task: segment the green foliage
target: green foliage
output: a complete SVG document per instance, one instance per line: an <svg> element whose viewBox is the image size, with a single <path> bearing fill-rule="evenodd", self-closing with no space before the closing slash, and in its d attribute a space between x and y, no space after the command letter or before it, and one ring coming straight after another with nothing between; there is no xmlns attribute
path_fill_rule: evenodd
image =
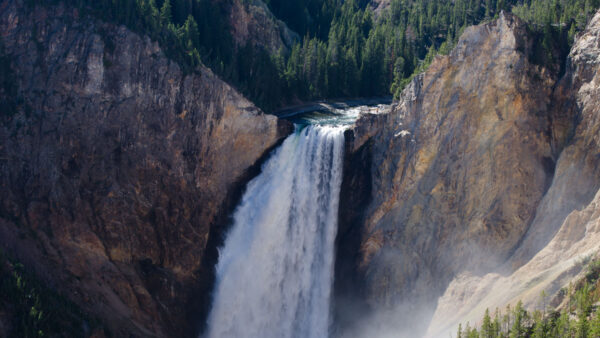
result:
<svg viewBox="0 0 600 338"><path fill-rule="evenodd" d="M594 13L600 4L599 0L525 0L513 7L513 12L524 20L538 27L550 25L557 28L565 30L569 30L571 25L575 24L575 29L580 30L584 29L586 24Z"/></svg>
<svg viewBox="0 0 600 338"><path fill-rule="evenodd" d="M314 0L296 1L282 1L270 0L269 5L277 15L283 7L296 8L295 13L309 13L308 17L331 18L331 24L320 22L317 28L308 24L294 25L305 37L300 47L293 49L283 78L287 81L289 97L297 97L303 100L326 97L383 95L388 91L397 97L414 76L427 68L437 54L448 54L465 27L497 17L501 10L513 11L532 24L535 33L540 35L536 42L532 59L535 63L553 67L558 71L566 56L575 31L581 29L600 0L553 0L560 5L550 7L547 0L457 0L453 1L413 0L392 0L389 9L376 19L365 1L349 0L344 2L329 0L323 0L323 11L319 12ZM563 27L549 18L560 17L563 22L580 18L577 24ZM289 18L291 11L286 10L281 19Z"/></svg>
<svg viewBox="0 0 600 338"><path fill-rule="evenodd" d="M0 309L6 309L11 316L12 322L7 326L11 328L10 337L43 337L47 336L74 337L83 337L89 335L89 330L99 328L99 322L89 318L74 304L58 294L37 279L20 263L8 260L0 251Z"/></svg>
<svg viewBox="0 0 600 338"><path fill-rule="evenodd" d="M108 21L124 24L134 31L149 35L160 43L168 56L180 64L187 73L203 62L264 109L270 110L294 100L310 100L323 98L398 95L414 76L427 68L437 54L448 54L465 27L498 17L501 10L510 10L529 22L539 36L532 57L535 63L561 65L576 31L581 30L599 4L600 0L391 0L389 8L376 18L368 0L265 0L271 11L304 38L288 51L269 52L262 47L251 44L236 46L230 34L227 2L207 0L63 0L87 13ZM43 5L57 1L30 0ZM253 0L246 0L243 5L249 6Z"/></svg>
<svg viewBox="0 0 600 338"><path fill-rule="evenodd" d="M528 317L528 313L523 309L521 300L519 301L516 306L513 310L512 319L513 324L510 331L509 338L516 338L524 336L526 329L524 325Z"/></svg>
<svg viewBox="0 0 600 338"><path fill-rule="evenodd" d="M277 17L287 23L290 28L302 35L307 35L311 37L316 37L322 40L326 40L328 36L333 16L344 1L338 0L265 0L265 2ZM363 8L367 1L361 1Z"/></svg>
<svg viewBox="0 0 600 338"><path fill-rule="evenodd" d="M369 6L365 6L365 1L348 0L342 3L335 1L323 1L329 10L334 3L338 6L333 13L331 22L324 31L328 32L326 41L322 41L323 33L312 36L308 32L300 48L294 48L288 62L286 77L292 95L305 99L346 96L369 96L384 95L390 92L397 96L414 75L425 70L437 53L448 53L464 27L484 20L486 13L493 16L501 9L496 0L487 0L489 8L485 9L484 1L457 0L452 2L400 0L392 0L389 10L383 13L376 20ZM325 62L319 63L318 55L325 55ZM330 13L321 13L319 17L327 17ZM318 76L322 70L325 76ZM271 6L275 13L279 10Z"/></svg>
<svg viewBox="0 0 600 338"><path fill-rule="evenodd" d="M535 338L543 338L547 337L547 333L546 322L543 318L543 314L539 311L535 311L533 317L533 319L535 323L533 329L532 337Z"/></svg>
<svg viewBox="0 0 600 338"><path fill-rule="evenodd" d="M563 337L575 337L579 338L600 337L600 311L593 305L598 299L598 272L600 268L600 260L591 260L587 266L585 277L574 285L570 285L567 291L563 290L558 296L563 297L568 297L563 304L567 305L560 311L546 312L546 292L540 294L542 307L541 311L537 309L531 313L525 310L520 300L513 309L508 305L503 315L497 308L493 321L487 309L486 309L480 329L470 327L468 322L464 330L459 324L457 337L497 338L530 337L536 338Z"/></svg>
<svg viewBox="0 0 600 338"><path fill-rule="evenodd" d="M534 53L531 58L535 63L549 66L557 70L563 66L563 61L568 53L576 32L584 29L587 23L600 4L600 0L524 0L515 5L512 10L514 14L529 23L533 30L538 36L535 40Z"/></svg>
<svg viewBox="0 0 600 338"><path fill-rule="evenodd" d="M160 10L160 18L162 24L167 25L172 22L172 8L170 2L170 0L165 0ZM152 6L152 4L149 5Z"/></svg>
<svg viewBox="0 0 600 338"><path fill-rule="evenodd" d="M593 317L590 323L590 328L589 335L592 337L600 337L600 313L597 311L593 316Z"/></svg>
<svg viewBox="0 0 600 338"><path fill-rule="evenodd" d="M577 312L582 314L587 317L591 311L592 301L590 297L591 288L590 284L586 281L584 281L583 286L576 291L574 296L577 308Z"/></svg>
<svg viewBox="0 0 600 338"><path fill-rule="evenodd" d="M486 309L483 321L481 328L481 337L488 338L490 338L494 337L494 328L492 324L490 315L489 314L489 309Z"/></svg>

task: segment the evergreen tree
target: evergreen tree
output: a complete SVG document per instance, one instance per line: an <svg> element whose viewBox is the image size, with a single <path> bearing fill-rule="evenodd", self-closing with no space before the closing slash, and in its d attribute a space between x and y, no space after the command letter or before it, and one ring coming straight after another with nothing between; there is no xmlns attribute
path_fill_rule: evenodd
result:
<svg viewBox="0 0 600 338"><path fill-rule="evenodd" d="M587 338L589 335L589 326L587 317L584 313L580 313L578 317L578 319L576 331L576 337L579 338Z"/></svg>
<svg viewBox="0 0 600 338"><path fill-rule="evenodd" d="M493 337L500 337L501 332L500 313L499 309L497 308L496 308L494 316L494 320L492 324L493 332Z"/></svg>
<svg viewBox="0 0 600 338"><path fill-rule="evenodd" d="M490 315L489 314L489 309L486 309L484 316L483 321L481 328L481 337L484 338L491 338L494 336L493 333L493 329Z"/></svg>
<svg viewBox="0 0 600 338"><path fill-rule="evenodd" d="M187 40L187 44L189 45L188 49L192 49L196 48L200 46L199 33L198 26L195 20L192 15L188 15L188 17L184 25L184 31L185 39Z"/></svg>
<svg viewBox="0 0 600 338"><path fill-rule="evenodd" d="M367 96L391 94L397 97L414 75L425 70L436 54L448 54L466 27L496 17L501 10L511 11L527 21L539 39L535 39L535 61L545 66L562 65L576 32L582 29L600 4L600 0L462 0L444 1L422 0L391 0L388 9L375 16L367 0L264 0L272 12L305 38L293 43L290 49L270 50L260 44L238 45L231 36L231 29L228 17L229 2L206 0L62 0L68 5L76 6L105 20L122 24L159 42L168 56L179 64L185 72L192 72L202 62L239 89L252 100L268 110L292 100L308 100L336 96ZM35 4L46 5L53 2L39 0L29 0ZM251 7L253 3L242 0L244 6Z"/></svg>
<svg viewBox="0 0 600 338"><path fill-rule="evenodd" d="M591 337L600 337L600 312L596 311L590 323L589 333Z"/></svg>
<svg viewBox="0 0 600 338"><path fill-rule="evenodd" d="M540 311L536 311L534 314L534 327L532 337L535 338L545 338L546 336L545 319Z"/></svg>
<svg viewBox="0 0 600 338"><path fill-rule="evenodd" d="M503 332L507 335L509 334L511 327L511 313L512 311L509 303L506 307L505 313L502 320L503 330Z"/></svg>
<svg viewBox="0 0 600 338"><path fill-rule="evenodd" d="M559 337L565 337L569 336L571 331L570 328L570 322L568 314L566 311L562 311L557 321L556 326L555 334Z"/></svg>
<svg viewBox="0 0 600 338"><path fill-rule="evenodd" d="M515 307L513 311L513 324L510 331L510 336L511 338L515 338L522 337L524 333L524 329L523 322L525 318L525 312L522 306L522 302L520 300Z"/></svg>
<svg viewBox="0 0 600 338"><path fill-rule="evenodd" d="M172 22L172 7L170 1L171 0L165 0L161 8L160 13L160 17L163 24L168 24Z"/></svg>

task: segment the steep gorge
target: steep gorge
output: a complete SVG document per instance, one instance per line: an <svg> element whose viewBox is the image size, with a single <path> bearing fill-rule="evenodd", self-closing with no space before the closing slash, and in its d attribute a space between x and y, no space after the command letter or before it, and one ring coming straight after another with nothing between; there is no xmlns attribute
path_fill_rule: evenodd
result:
<svg viewBox="0 0 600 338"><path fill-rule="evenodd" d="M0 26L3 60L8 60L8 72L3 72L2 100L13 108L2 110L0 133L0 244L60 291L71 296L82 308L102 318L115 335L158 336L191 336L197 332L199 314L206 309L216 251L222 229L245 184L257 171L260 160L291 131L291 124L265 114L203 66L188 76L166 57L157 44L124 28L81 16L77 10L63 6L27 7L24 1L12 0L0 3Z"/></svg>
<svg viewBox="0 0 600 338"><path fill-rule="evenodd" d="M266 115L202 65L192 74L184 74L176 64L166 58L159 45L122 27L83 17L77 10L60 6L27 8L24 1L8 0L0 4L1 59L11 61L2 74L0 95L12 108L2 111L0 134L0 245L34 268L45 281L75 300L84 309L100 316L117 335L154 336L194 336L209 306L217 247L247 182L258 173L261 164L292 130L291 123ZM533 307L542 288L553 294L581 270L579 260L598 251L598 189L600 185L599 109L600 14L575 42L561 79L555 65L543 66L533 62L536 39L523 22L508 13L497 20L467 29L450 55L437 57L428 70L411 81L391 112L363 113L352 130L346 130L334 288L336 333L342 336L411 335L428 333L434 336L463 320L477 321L485 309L521 300ZM230 18L240 47L248 39L273 51L286 46L296 37L258 1L249 7L232 1Z"/></svg>

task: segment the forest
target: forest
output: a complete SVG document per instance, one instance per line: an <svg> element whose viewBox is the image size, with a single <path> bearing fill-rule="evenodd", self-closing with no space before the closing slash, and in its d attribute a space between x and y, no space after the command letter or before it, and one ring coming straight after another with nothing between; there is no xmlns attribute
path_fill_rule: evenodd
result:
<svg viewBox="0 0 600 338"><path fill-rule="evenodd" d="M424 71L436 54L447 54L458 39L465 27L494 19L503 10L512 12L531 24L532 30L540 36L533 60L559 71L576 32L582 29L600 3L600 0L461 0L447 1L425 0L392 0L388 9L379 13L374 12L369 0L264 0L272 12L302 37L291 49L271 53L262 47L253 45L236 46L233 41L227 19L227 1L197 0L62 0L71 5L76 6L84 13L124 25L135 31L148 35L159 42L169 57L179 63L185 71L190 72L200 63L208 66L266 111L272 111L287 104L326 98L348 98L398 95L415 74ZM33 4L46 4L59 1L27 0ZM246 5L254 0L243 0Z"/></svg>

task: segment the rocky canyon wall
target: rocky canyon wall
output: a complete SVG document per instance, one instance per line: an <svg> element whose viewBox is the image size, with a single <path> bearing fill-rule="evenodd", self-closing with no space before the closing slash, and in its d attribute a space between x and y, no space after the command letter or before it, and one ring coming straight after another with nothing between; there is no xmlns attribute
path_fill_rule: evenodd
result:
<svg viewBox="0 0 600 338"><path fill-rule="evenodd" d="M290 125L262 112L206 68L200 67L192 74L184 74L176 64L167 58L157 44L124 28L85 17L75 9L62 6L32 7L19 0L0 2L0 28L3 66L1 95L3 104L0 129L0 244L4 250L33 267L40 276L88 311L103 319L116 336L194 336L208 295L215 255L215 245L240 192L263 156L291 131Z"/></svg>
<svg viewBox="0 0 600 338"><path fill-rule="evenodd" d="M452 328L460 321L479 322L486 308L502 308L507 304L516 304L520 299L528 309L542 309L545 302L554 307L560 306L563 300L559 293L560 289L585 274L587 262L598 255L600 236L600 100L600 11L593 18L584 32L577 37L567 60L566 74L559 82L553 94L554 108L550 112L557 123L561 125L567 115L575 119L575 128L567 132L568 145L560 152L552 184L537 208L535 217L521 244L503 267L487 274L462 273L454 279L440 300L429 332L433 335ZM541 298L542 291L550 297L546 301Z"/></svg>
<svg viewBox="0 0 600 338"><path fill-rule="evenodd" d="M596 98L591 85L596 69L593 49L598 33L585 33L596 38L580 37L571 54L565 75L559 82L557 65L542 66L535 62L536 35L516 17L503 12L497 20L467 29L449 56L437 57L426 72L416 77L407 87L389 114L362 116L354 130L354 145L348 146L358 153L368 144L370 161L368 175L371 186L369 201L363 205L363 214L353 216L361 226L353 273L346 278L356 281L373 316L348 331L365 331L358 336L403 334L410 336L424 334L433 316L435 325L449 322L440 313L450 314L455 323L464 318L461 310L470 311L474 304L462 304L463 299L470 297L479 282L461 283L462 288L451 289L463 275L482 276L491 271L507 275L524 265L551 240L570 211L586 205L594 197L600 180L597 173L596 126ZM497 284L480 292L489 295L504 287ZM556 264L560 258L555 257L544 264ZM520 279L525 284L531 281L529 277Z"/></svg>
<svg viewBox="0 0 600 338"><path fill-rule="evenodd" d="M7 0L0 4L0 247L29 265L54 288L70 296L79 306L104 320L116 336L194 336L208 303L217 246L246 181L258 172L261 161L292 129L290 124L265 114L203 66L187 75L153 42L122 27L96 20L64 6L30 7L22 0ZM467 29L450 55L437 57L428 70L411 81L390 112L362 115L351 132L347 131L337 244L335 291L337 327L341 336L438 335L461 321L477 321L486 309L522 300L534 308L540 291L556 292L582 270L581 260L598 251L600 168L599 113L600 15L577 38L560 79L555 65L543 66L534 62L536 37L519 18L503 13L497 20ZM287 48L296 37L260 3L222 0L228 10L232 34L239 47L248 41L272 51Z"/></svg>

